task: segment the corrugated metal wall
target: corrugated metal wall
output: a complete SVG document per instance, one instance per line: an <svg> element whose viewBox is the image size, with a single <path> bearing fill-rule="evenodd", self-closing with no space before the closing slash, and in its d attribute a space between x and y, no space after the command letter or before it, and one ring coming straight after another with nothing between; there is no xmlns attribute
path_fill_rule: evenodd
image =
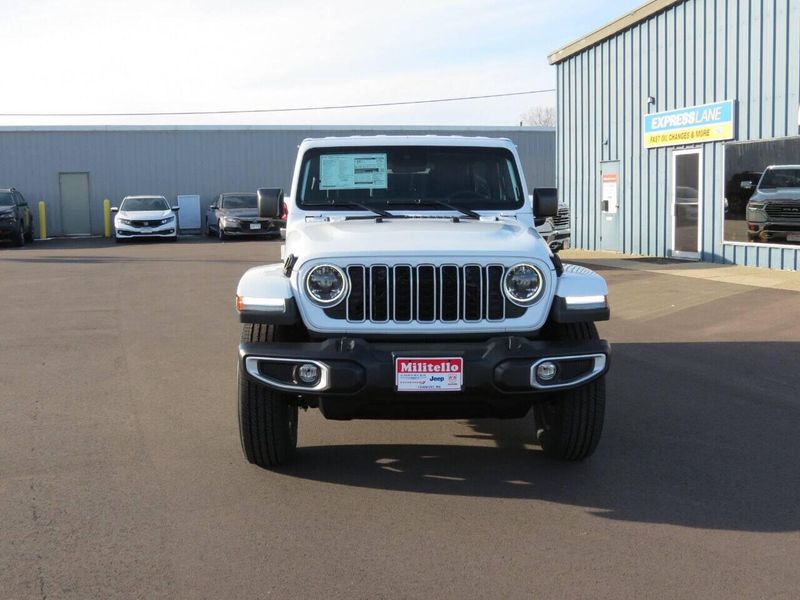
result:
<svg viewBox="0 0 800 600"><path fill-rule="evenodd" d="M177 194L200 194L203 211L218 194L225 191L248 191L267 186L282 186L288 192L298 144L308 137L390 134L395 135L420 135L429 134L507 137L517 144L528 184L551 187L555 184L555 132L551 129L522 127L514 128L379 128L339 129L327 127L176 128L120 128L0 129L0 186L13 186L20 190L31 205L43 198L47 205L48 234L59 235L61 231L59 172L88 172L90 186L91 230L97 235L103 232L102 200L107 197L116 205L127 194L159 194L173 200Z"/></svg>
<svg viewBox="0 0 800 600"><path fill-rule="evenodd" d="M558 95L558 186L575 214L575 246L586 249L600 248L600 161L620 160L620 191L623 252L668 257L671 241L670 200L673 150L690 147L643 149L643 114L731 99L736 100L736 140L748 140L797 135L800 100L800 0L686 0L564 61L557 65ZM724 143L702 144L704 208L702 218L702 260L793 270L800 270L800 250L754 245L735 245L722 243ZM655 97L655 105L647 105L647 96Z"/></svg>

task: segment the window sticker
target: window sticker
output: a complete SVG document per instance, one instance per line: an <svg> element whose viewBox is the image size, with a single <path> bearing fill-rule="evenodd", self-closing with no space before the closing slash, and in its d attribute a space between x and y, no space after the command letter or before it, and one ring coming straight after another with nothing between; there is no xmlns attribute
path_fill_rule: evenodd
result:
<svg viewBox="0 0 800 600"><path fill-rule="evenodd" d="M388 185L387 168L387 153L379 154L336 154L320 156L320 190L363 189L387 189Z"/></svg>

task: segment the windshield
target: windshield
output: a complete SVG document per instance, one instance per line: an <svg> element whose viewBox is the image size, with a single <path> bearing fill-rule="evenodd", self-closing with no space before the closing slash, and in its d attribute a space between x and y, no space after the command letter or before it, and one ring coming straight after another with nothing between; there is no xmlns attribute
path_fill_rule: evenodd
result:
<svg viewBox="0 0 800 600"><path fill-rule="evenodd" d="M419 147L388 146L382 147L318 148L305 152L300 175L298 201L300 207L325 205L330 208L337 202L342 203L341 209L353 209L345 205L349 201L377 207L405 206L428 210L448 210L436 201L444 201L454 206L475 210L512 210L522 207L524 203L520 178L511 151L501 148L423 146Z"/></svg>
<svg viewBox="0 0 800 600"><path fill-rule="evenodd" d="M7 192L0 192L0 206L13 206L15 205L12 194Z"/></svg>
<svg viewBox="0 0 800 600"><path fill-rule="evenodd" d="M240 195L226 195L222 197L221 208L232 209L252 209L257 208L257 198L256 194L242 194Z"/></svg>
<svg viewBox="0 0 800 600"><path fill-rule="evenodd" d="M765 171L758 188L762 189L783 188L800 188L800 167L798 168L791 168L769 169Z"/></svg>
<svg viewBox="0 0 800 600"><path fill-rule="evenodd" d="M160 211L169 210L169 206L164 198L156 197L144 197L140 198L128 198L124 199L120 210L131 212L146 211Z"/></svg>

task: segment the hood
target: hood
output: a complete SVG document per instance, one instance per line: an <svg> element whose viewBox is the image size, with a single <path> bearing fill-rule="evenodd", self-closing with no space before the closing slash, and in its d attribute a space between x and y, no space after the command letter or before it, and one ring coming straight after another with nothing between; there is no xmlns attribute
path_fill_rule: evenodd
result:
<svg viewBox="0 0 800 600"><path fill-rule="evenodd" d="M498 221L478 221L470 219L462 219L457 222L447 219L412 218L408 219L384 219L382 223L371 219L362 219L345 221L301 223L287 232L286 253L295 255L304 260L321 257L364 256L388 255L401 256L473 256L477 259L496 254L511 256L535 256L545 259L549 252L534 229L513 219L505 219Z"/></svg>
<svg viewBox="0 0 800 600"><path fill-rule="evenodd" d="M755 194L749 199L752 201L757 201L786 200L792 200L800 202L800 188L777 188L773 189L757 189Z"/></svg>
<svg viewBox="0 0 800 600"><path fill-rule="evenodd" d="M118 214L120 218L131 220L157 220L166 218L174 214L171 210L164 210L162 211L119 211Z"/></svg>

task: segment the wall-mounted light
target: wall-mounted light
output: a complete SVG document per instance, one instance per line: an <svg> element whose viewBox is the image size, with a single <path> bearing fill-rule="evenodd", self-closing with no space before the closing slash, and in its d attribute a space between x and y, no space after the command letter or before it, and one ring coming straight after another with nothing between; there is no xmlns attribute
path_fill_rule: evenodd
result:
<svg viewBox="0 0 800 600"><path fill-rule="evenodd" d="M650 105L654 105L655 103L655 98L652 96L647 96L647 104Z"/></svg>

